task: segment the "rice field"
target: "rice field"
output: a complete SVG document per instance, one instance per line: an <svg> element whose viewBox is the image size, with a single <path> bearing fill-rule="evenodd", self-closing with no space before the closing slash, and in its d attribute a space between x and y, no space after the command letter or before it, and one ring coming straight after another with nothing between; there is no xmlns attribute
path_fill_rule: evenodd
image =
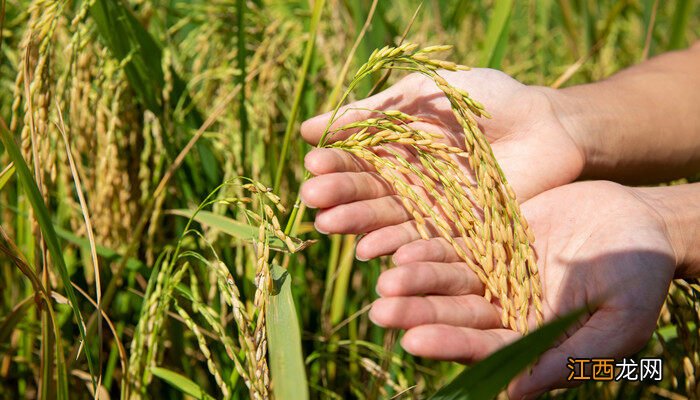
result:
<svg viewBox="0 0 700 400"><path fill-rule="evenodd" d="M367 318L379 274L392 266L388 257L363 262L355 259L356 235L322 235L313 228L314 213L299 201L299 189L308 176L303 156L312 148L299 135L300 122L381 90L412 71L427 75L451 101L455 115L473 144L464 152L410 126L418 117L393 111L348 127L356 132L340 141L322 140L320 146L337 148L367 160L391 183L418 224L425 219L459 224L463 238L479 238L467 205L449 199L444 206L462 219L448 222L421 206L419 196L390 171L416 172L397 152L391 161L370 150L379 145L410 146L432 170L421 179L448 187L447 199L471 198L490 211L489 228L503 233L500 243L522 256L495 266L472 265L488 289L487 296L502 296L504 325L527 334L527 317L540 318L537 270L526 221L475 120L488 114L477 100L451 86L435 71L486 67L500 69L524 83L558 88L598 80L656 54L685 47L700 36L700 5L697 1L619 0L466 1L296 0L84 0L0 0L0 127L2 142L0 157L0 398L201 399L287 399L492 398L555 340L578 315L572 314L547 325L493 357L472 367L412 357L399 346L401 332L377 327ZM700 398L699 284L693 281L676 281L668 297L655 334L638 357L664 357L664 381L649 383L588 383L577 388L547 393L545 398ZM473 160L478 184L472 187L453 162L455 156ZM522 281L503 284L512 260ZM455 175L456 185L440 181L441 174Z"/></svg>

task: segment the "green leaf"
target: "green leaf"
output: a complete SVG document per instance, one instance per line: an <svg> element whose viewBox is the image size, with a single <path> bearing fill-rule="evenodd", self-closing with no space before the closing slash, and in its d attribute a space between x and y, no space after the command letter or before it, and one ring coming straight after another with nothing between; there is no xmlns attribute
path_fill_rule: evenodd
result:
<svg viewBox="0 0 700 400"><path fill-rule="evenodd" d="M169 213L192 219L200 224L214 228L230 236L243 240L251 242L258 239L258 227L245 224L225 216L202 210L198 211L185 209L178 209L174 210L170 210ZM271 249L279 251L288 251L288 249L282 240L273 235L268 235L269 244ZM304 247L312 242L303 242L298 239L292 238L292 240L296 245Z"/></svg>
<svg viewBox="0 0 700 400"><path fill-rule="evenodd" d="M170 210L169 213L185 217L190 218L199 223L216 229L231 236L244 240L253 240L258 238L258 228L235 220L226 216L203 210L175 209L177 210Z"/></svg>
<svg viewBox="0 0 700 400"><path fill-rule="evenodd" d="M12 135L6 128L3 123L0 127L0 138L15 166L18 178L32 207L48 250L54 265L58 270L64 289L70 302L70 306L76 319L80 333L81 339L86 349L89 349L84 320L78 306L78 302L70 278L60 245L50 215L35 181ZM95 378L95 366L90 349L85 352L94 390L97 386Z"/></svg>
<svg viewBox="0 0 700 400"><path fill-rule="evenodd" d="M670 341L676 339L678 336L678 326L671 324L661 327L657 328L657 334L665 341ZM686 323L688 331L694 331L696 328L696 324L691 321L687 321Z"/></svg>
<svg viewBox="0 0 700 400"><path fill-rule="evenodd" d="M121 61L129 57L129 62L123 67L132 88L142 102L148 109L157 114L162 110L160 94L164 85L164 79L161 64L162 50L156 42L123 4L120 0L96 0L90 10L99 32L115 58Z"/></svg>
<svg viewBox="0 0 700 400"><path fill-rule="evenodd" d="M275 288L275 292L270 295L267 319L267 331L269 350L270 369L274 398L278 400L298 400L309 399L308 387L301 343L301 337L300 326L291 290L291 278L285 269L276 264L272 264L271 272Z"/></svg>
<svg viewBox="0 0 700 400"><path fill-rule="evenodd" d="M167 369L158 367L151 367L151 371L153 375L161 379L169 384L176 389L185 394L201 400L214 400L214 397L207 393L194 382L183 375Z"/></svg>
<svg viewBox="0 0 700 400"><path fill-rule="evenodd" d="M247 70L246 63L247 51L246 47L245 14L248 7L245 0L236 0L236 22L237 28L236 57L237 67L240 71L237 80L240 87L238 98L239 102L238 107L238 115L240 124L241 146L241 152L240 157L244 173L244 175L253 161L247 158L252 153L248 141L248 137L250 134L246 104L246 82Z"/></svg>
<svg viewBox="0 0 700 400"><path fill-rule="evenodd" d="M251 241L258 237L258 228L235 220L226 216L203 210L175 209L177 210L170 210L169 213L185 217L190 218L199 223L216 229L226 234L242 240Z"/></svg>
<svg viewBox="0 0 700 400"><path fill-rule="evenodd" d="M693 9L695 5L695 2L690 0L679 0L676 4L675 11L673 17L673 22L671 25L671 32L668 49L672 50L684 48L687 44L686 34L690 16L693 15Z"/></svg>
<svg viewBox="0 0 700 400"><path fill-rule="evenodd" d="M292 105L287 121L281 152L278 161L278 167L276 171L273 188L274 193L278 193L280 188L283 171L285 166L292 133L294 129L299 111L307 77L313 56L318 28L325 1L326 0L317 0L314 5L309 30L309 34L301 67L298 72Z"/></svg>
<svg viewBox="0 0 700 400"><path fill-rule="evenodd" d="M496 352L487 358L467 369L461 373L430 398L434 400L484 400L494 398L518 374L537 359L540 355L552 346L555 342L566 330L584 314L587 308L584 307L546 324L533 332Z"/></svg>
<svg viewBox="0 0 700 400"><path fill-rule="evenodd" d="M1 173L0 171L0 190L2 190L7 183L13 175L14 175L15 171L14 163L10 163Z"/></svg>
<svg viewBox="0 0 700 400"><path fill-rule="evenodd" d="M65 240L83 248L89 248L90 244L89 240L84 237L78 236L66 230L55 226L56 234ZM122 255L110 248L97 244L95 246L95 250L98 255L109 261L114 261L122 258ZM131 270L140 270L147 267L142 261L130 257L126 262L126 267Z"/></svg>
<svg viewBox="0 0 700 400"><path fill-rule="evenodd" d="M513 0L499 0L496 4L489 21L483 51L482 60L481 64L485 67L499 69L501 66L501 62L505 53L512 12L515 6Z"/></svg>
<svg viewBox="0 0 700 400"><path fill-rule="evenodd" d="M73 233L58 226L54 225L55 233L61 238L82 248L89 248L90 244L89 240L87 238L76 235ZM119 260L123 257L120 253L110 248L97 244L96 244L95 249L98 255L111 262ZM126 267L131 270L143 270L147 266L141 261L130 257L126 262ZM21 212L18 208L8 205L4 206L16 214L26 218L27 214Z"/></svg>
<svg viewBox="0 0 700 400"><path fill-rule="evenodd" d="M29 308L35 304L35 297L32 295L21 301L4 317L0 323L0 345L8 342L11 334L14 330L15 326L22 320Z"/></svg>

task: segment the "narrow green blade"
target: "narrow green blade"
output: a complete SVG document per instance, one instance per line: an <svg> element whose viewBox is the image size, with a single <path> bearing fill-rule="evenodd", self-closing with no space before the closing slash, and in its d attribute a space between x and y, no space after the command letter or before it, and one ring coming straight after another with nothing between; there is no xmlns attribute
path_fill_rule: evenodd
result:
<svg viewBox="0 0 700 400"><path fill-rule="evenodd" d="M15 172L15 168L13 163L11 163L1 172L0 173L0 190L2 190L7 183L14 174Z"/></svg>
<svg viewBox="0 0 700 400"><path fill-rule="evenodd" d="M55 227L57 235L67 241L84 248L88 248L90 244L89 240L84 237L78 236L70 232L59 227ZM98 244L95 245L95 250L98 255L109 261L115 261L121 259L123 256L115 250ZM146 265L140 260L133 258L129 258L126 262L126 267L130 270L138 270L146 268Z"/></svg>
<svg viewBox="0 0 700 400"><path fill-rule="evenodd" d="M152 367L151 371L153 375L161 379L182 393L201 400L214 400L214 397L207 393L194 382L183 375L167 369L158 367Z"/></svg>
<svg viewBox="0 0 700 400"><path fill-rule="evenodd" d="M55 231L58 236L66 241L83 248L88 248L90 244L89 240L84 237L76 235L73 233L54 224ZM110 248L97 244L96 244L95 249L98 255L111 262L119 260L123 257L120 253ZM126 262L126 267L130 270L138 270L146 268L146 265L140 260L133 258L129 258ZM7 209L15 213L16 215L26 217L27 213L22 213L15 207L6 204Z"/></svg>
<svg viewBox="0 0 700 400"><path fill-rule="evenodd" d="M524 337L496 352L487 358L467 369L461 373L430 398L433 400L484 400L494 398L518 374L534 361L554 343L566 330L570 326L584 314L587 308L582 308L568 314L545 325Z"/></svg>
<svg viewBox="0 0 700 400"><path fill-rule="evenodd" d="M316 38L325 0L317 0L314 4L309 30L309 38L306 46L302 65L298 72L297 82L295 87L294 96L290 113L288 117L282 147L278 161L279 164L275 176L273 191L278 194L281 183L282 177L288 153L292 132L294 129L299 112L306 82L314 52Z"/></svg>
<svg viewBox="0 0 700 400"><path fill-rule="evenodd" d="M674 50L684 48L687 44L686 33L690 17L693 13L693 9L695 5L695 2L691 0L679 0L676 5L675 11L673 17L673 22L671 26L671 33L668 48L670 50Z"/></svg>
<svg viewBox="0 0 700 400"><path fill-rule="evenodd" d="M208 211L200 210L200 211L184 209L169 210L170 213L192 219L200 224L214 228L230 236L246 241L253 241L258 239L258 227L251 226L228 217ZM286 251L287 249L284 243L277 237L270 235L268 237L270 243L270 247L275 250Z"/></svg>
<svg viewBox="0 0 700 400"><path fill-rule="evenodd" d="M144 105L153 112L159 114L162 108L160 94L163 88L164 80L161 64L162 51L160 47L146 30L142 27L129 10L124 7L120 0L96 0L90 10L99 32L116 59L123 60L129 56L130 61L123 67L132 88Z"/></svg>
<svg viewBox="0 0 700 400"><path fill-rule="evenodd" d="M273 263L271 271L275 286L275 292L269 297L269 306L267 318L267 331L269 350L270 369L274 398L278 400L303 400L309 398L308 387L301 343L301 331L291 290L291 278L285 269Z"/></svg>
<svg viewBox="0 0 700 400"><path fill-rule="evenodd" d="M497 2L489 21L482 56L482 66L486 67L499 69L505 52L512 13L515 6L513 0L502 0Z"/></svg>
<svg viewBox="0 0 700 400"><path fill-rule="evenodd" d="M0 127L0 138L15 166L17 176L33 209L47 247L54 265L58 270L63 286L79 328L81 339L86 349L89 349L84 320L81 314L63 255L50 215L35 181L12 135L6 128L3 123ZM87 361L94 389L96 389L95 366L90 350L84 351Z"/></svg>
<svg viewBox="0 0 700 400"><path fill-rule="evenodd" d="M0 348L2 348L3 344L8 343L9 345L9 339L16 326L24 317L26 313L32 306L36 304L34 301L34 296L32 295L19 302L0 322Z"/></svg>

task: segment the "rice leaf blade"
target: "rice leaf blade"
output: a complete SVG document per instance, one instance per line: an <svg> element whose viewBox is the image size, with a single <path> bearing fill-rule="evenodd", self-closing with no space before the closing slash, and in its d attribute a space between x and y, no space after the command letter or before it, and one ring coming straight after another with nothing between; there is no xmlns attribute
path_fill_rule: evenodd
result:
<svg viewBox="0 0 700 400"><path fill-rule="evenodd" d="M330 322L335 325L340 322L346 310L346 306L348 301L348 292L350 285L350 280L353 267L355 244L356 235L345 235L343 238L342 248L337 268L337 275L331 301L330 312Z"/></svg>
<svg viewBox="0 0 700 400"><path fill-rule="evenodd" d="M258 227L251 226L228 217L208 211L202 210L198 211L185 209L169 210L169 212L175 215L190 218L199 223L216 229L228 235L245 241L252 242L258 238ZM286 246L280 239L274 236L269 236L271 249L286 251Z"/></svg>
<svg viewBox="0 0 700 400"><path fill-rule="evenodd" d="M291 277L285 269L276 264L271 264L271 275L274 282L275 288L269 299L269 308L267 318L267 330L271 377L273 384L274 397L278 400L301 400L309 398L308 387L301 343L301 330L291 289Z"/></svg>
<svg viewBox="0 0 700 400"><path fill-rule="evenodd" d="M214 400L215 398L204 391L201 387L191 380L184 376L169 369L157 367L152 367L151 371L153 375L161 379L182 393L201 400Z"/></svg>
<svg viewBox="0 0 700 400"><path fill-rule="evenodd" d="M55 228L57 235L68 242L72 243L82 248L89 248L90 244L89 240L87 238L78 236L69 231L56 226L53 228ZM103 246L99 244L95 244L95 250L98 255L109 261L114 261L119 260L124 257L118 252L108 247ZM144 268L147 266L141 261L134 258L129 258L126 262L127 269L132 270L139 270Z"/></svg>
<svg viewBox="0 0 700 400"><path fill-rule="evenodd" d="M278 161L278 167L275 174L273 192L278 193L280 188L283 171L286 164L286 160L292 133L295 126L301 103L307 77L310 67L315 46L319 23L324 6L325 0L317 0L314 4L312 16L309 31L309 38L305 50L302 66L299 70L296 83L291 111L288 117L281 151Z"/></svg>
<svg viewBox="0 0 700 400"><path fill-rule="evenodd" d="M671 25L671 33L668 48L670 50L681 49L687 45L686 34L690 16L692 15L695 2L688 0L679 0L676 4L676 6L673 17L673 22Z"/></svg>
<svg viewBox="0 0 700 400"><path fill-rule="evenodd" d="M156 42L119 0L96 0L92 6L90 11L100 34L115 57L120 60L129 59L124 68L131 87L146 107L155 113L159 113L161 109L161 100L158 95L163 91L164 79L161 64L162 50Z"/></svg>
<svg viewBox="0 0 700 400"><path fill-rule="evenodd" d="M53 370L54 360L52 351L54 346L54 341L48 315L44 312L41 317L41 354L40 358L41 372L41 376L40 387L41 391L40 395L42 399L45 399L57 397L56 388L57 382L55 383L53 379Z"/></svg>
<svg viewBox="0 0 700 400"><path fill-rule="evenodd" d="M499 69L506 49L511 17L515 5L513 0L504 0L497 2L488 24L486 40L483 47L482 64L485 67Z"/></svg>
<svg viewBox="0 0 700 400"><path fill-rule="evenodd" d="M249 149L250 144L248 140L249 133L248 119L246 107L246 75L247 77L246 62L247 53L246 44L246 36L244 19L247 7L245 0L236 0L237 45L237 49L236 60L239 71L238 81L241 88L239 95L239 102L238 106L241 141L241 153L240 158L244 173L248 170L249 161L246 156L250 154Z"/></svg>
<svg viewBox="0 0 700 400"><path fill-rule="evenodd" d="M14 163L10 163L1 173L0 171L0 190L2 190L9 180L14 176L15 172L15 170Z"/></svg>
<svg viewBox="0 0 700 400"><path fill-rule="evenodd" d="M538 358L545 351L552 346L563 333L586 312L585 306L544 325L540 328L515 342L501 349L482 361L470 367L461 373L431 397L430 400L455 400L459 399L480 400L492 399L519 373Z"/></svg>
<svg viewBox="0 0 700 400"><path fill-rule="evenodd" d="M73 289L61 248L46 205L34 179L12 135L3 122L0 126L0 138L7 152L15 165L17 175L33 209L49 253L58 271L79 329L82 342L87 349L89 345L87 338L84 320L78 306L77 298ZM95 365L90 351L86 349L85 354L91 377L93 388L97 387L95 379Z"/></svg>
<svg viewBox="0 0 700 400"><path fill-rule="evenodd" d="M19 322L20 322L31 306L35 304L33 295L24 299L14 306L12 310L4 317L0 323L0 344L7 343L11 334Z"/></svg>

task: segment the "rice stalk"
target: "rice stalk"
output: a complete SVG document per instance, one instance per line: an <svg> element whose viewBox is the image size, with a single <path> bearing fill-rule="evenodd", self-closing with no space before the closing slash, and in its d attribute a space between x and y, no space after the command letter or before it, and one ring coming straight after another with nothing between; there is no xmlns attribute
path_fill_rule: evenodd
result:
<svg viewBox="0 0 700 400"><path fill-rule="evenodd" d="M208 370L214 377L216 382L219 387L224 398L229 398L230 394L230 390L223 378L221 372L212 358L211 351L207 345L206 340L200 330L199 327L189 314L184 309L178 305L177 301L173 301L173 305L178 314L182 317L186 325L195 336L197 340L199 348L203 356L205 357Z"/></svg>
<svg viewBox="0 0 700 400"><path fill-rule="evenodd" d="M235 182L227 182L212 192L191 217L174 250L166 253L159 260L160 269L153 272L145 298L142 315L133 339L129 373L132 397L139 398L146 395L145 389L151 383L153 369L157 363L163 350L162 335L169 311L173 307L193 335L212 375L224 398L228 398L232 390L211 355L212 351L202 332L202 323L209 326L231 360L237 373L244 382L254 400L270 398L270 371L268 366L266 321L268 302L272 286L270 267L270 237L279 239L290 253L302 249L308 244L284 235L273 207L282 212L286 210L277 195L264 185L256 181L247 180L237 185L243 194L238 197L216 197L217 192ZM252 242L252 255L255 264L254 279L255 290L251 302L244 297L227 265L220 260L210 243L216 236L207 236L189 227L197 215L204 207L216 204L234 206L245 218L257 225L257 235ZM198 288L199 279L188 260L180 265L182 258L190 258L200 263L213 273L214 286L222 296L224 306L218 311L202 301ZM215 260L209 260L199 253L188 249L187 237L203 239L212 251ZM189 295L191 313L185 309L185 305L178 297L178 285L188 278L191 291ZM229 307L231 311L237 342L229 335L224 316ZM211 293L209 299L215 298Z"/></svg>

